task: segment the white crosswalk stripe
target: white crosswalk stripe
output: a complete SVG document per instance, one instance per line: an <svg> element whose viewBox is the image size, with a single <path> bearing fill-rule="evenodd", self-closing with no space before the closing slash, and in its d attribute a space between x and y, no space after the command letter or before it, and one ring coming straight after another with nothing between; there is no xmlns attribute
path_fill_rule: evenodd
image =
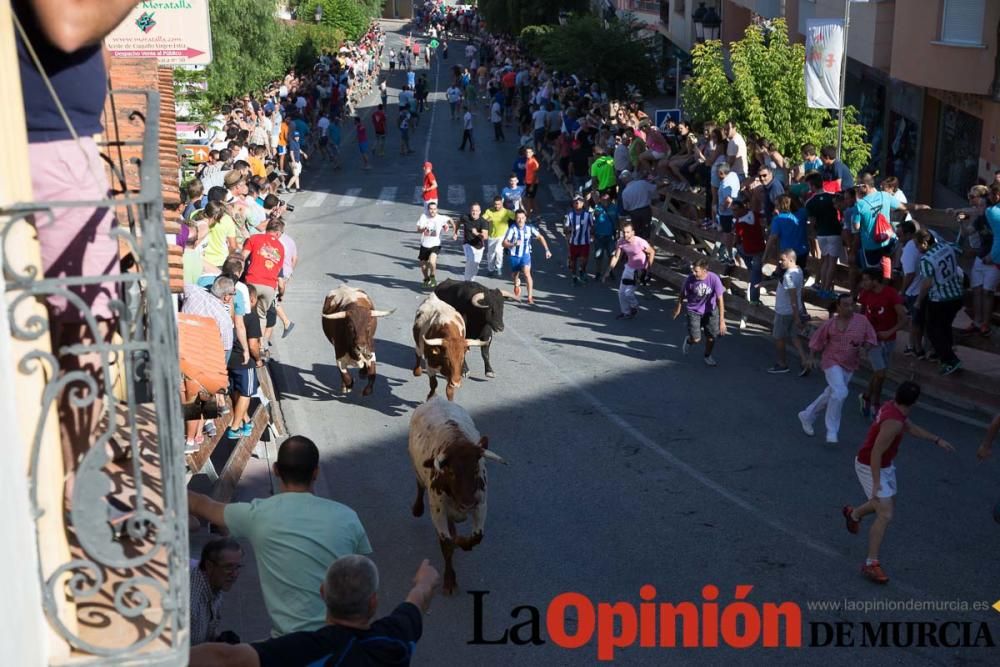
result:
<svg viewBox="0 0 1000 667"><path fill-rule="evenodd" d="M462 205L465 201L465 188L461 185L449 185L448 188L447 200L450 205Z"/></svg>
<svg viewBox="0 0 1000 667"><path fill-rule="evenodd" d="M482 188L483 196L483 200L482 204L484 208L491 206L494 198L498 193L497 187L494 185L483 185Z"/></svg>
<svg viewBox="0 0 1000 667"><path fill-rule="evenodd" d="M410 203L417 204L423 204L423 190L422 186L414 186L413 197Z"/></svg>
<svg viewBox="0 0 1000 667"><path fill-rule="evenodd" d="M395 186L386 186L381 188L376 205L388 205L394 203L397 195L398 188Z"/></svg>
<svg viewBox="0 0 1000 667"><path fill-rule="evenodd" d="M328 193L324 192L314 192L309 197L302 205L303 208L309 208L320 207L327 197Z"/></svg>
<svg viewBox="0 0 1000 667"><path fill-rule="evenodd" d="M562 184L550 183L548 186L554 200L558 202L565 202L570 200L569 195L566 189Z"/></svg>
<svg viewBox="0 0 1000 667"><path fill-rule="evenodd" d="M343 196L339 200L337 203L337 207L347 207L352 206L356 203L358 196L362 193L362 188L349 188Z"/></svg>

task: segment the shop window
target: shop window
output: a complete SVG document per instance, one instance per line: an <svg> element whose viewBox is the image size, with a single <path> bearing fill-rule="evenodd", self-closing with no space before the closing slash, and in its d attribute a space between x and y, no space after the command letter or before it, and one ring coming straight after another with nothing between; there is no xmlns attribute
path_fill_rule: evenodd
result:
<svg viewBox="0 0 1000 667"><path fill-rule="evenodd" d="M967 45L982 45L983 39L985 4L985 0L944 0L942 13L941 42Z"/></svg>
<svg viewBox="0 0 1000 667"><path fill-rule="evenodd" d="M939 185L960 196L971 186L975 184L978 177L978 169L982 132L982 120L948 105L942 105L939 135L938 139L936 179Z"/></svg>

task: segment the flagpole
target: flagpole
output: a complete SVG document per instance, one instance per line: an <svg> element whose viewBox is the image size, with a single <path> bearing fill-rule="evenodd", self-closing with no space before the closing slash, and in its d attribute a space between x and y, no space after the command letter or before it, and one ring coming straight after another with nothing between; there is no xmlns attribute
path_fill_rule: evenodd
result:
<svg viewBox="0 0 1000 667"><path fill-rule="evenodd" d="M837 143L837 159L841 160L843 137L846 78L848 51L848 42L851 0L845 0L845 11L843 35L843 48L840 77L839 103Z"/></svg>

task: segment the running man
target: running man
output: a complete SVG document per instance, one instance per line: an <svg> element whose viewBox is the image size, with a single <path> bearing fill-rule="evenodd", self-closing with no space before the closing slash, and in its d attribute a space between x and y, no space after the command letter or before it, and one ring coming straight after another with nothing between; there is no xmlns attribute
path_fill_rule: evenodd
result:
<svg viewBox="0 0 1000 667"><path fill-rule="evenodd" d="M507 187L502 188L500 194L503 200L504 207L513 212L522 208L522 200L525 194L525 187L518 185L519 181L516 173L511 173Z"/></svg>
<svg viewBox="0 0 1000 667"><path fill-rule="evenodd" d="M425 212L429 210L430 203L437 205L438 201L438 184L435 176L433 172L433 165L430 161L423 163L423 171L424 175L423 180L422 195L424 203Z"/></svg>
<svg viewBox="0 0 1000 667"><path fill-rule="evenodd" d="M370 166L368 156L368 139L367 130L360 116L355 116L354 120L358 147L361 157L364 170L370 170Z"/></svg>
<svg viewBox="0 0 1000 667"><path fill-rule="evenodd" d="M470 207L469 214L461 217L461 224L463 235L463 249L465 258L464 281L472 281L477 276L479 264L482 260L489 232L489 224L481 216L481 206L479 202L474 202ZM457 240L459 231L456 226L452 240Z"/></svg>
<svg viewBox="0 0 1000 667"><path fill-rule="evenodd" d="M533 281L531 273L531 256L532 240L537 238L545 250L545 259L550 259L552 254L546 241L536 226L527 224L527 213L522 209L518 209L515 213L515 223L509 227L502 241L503 247L510 250L510 260L515 297L521 297L520 276L523 272L527 286L527 300L529 304L533 304Z"/></svg>
<svg viewBox="0 0 1000 667"><path fill-rule="evenodd" d="M572 208L565 216L563 231L568 243L569 250L567 267L574 285L587 282L586 267L589 257L591 240L594 226L594 220L592 212L585 204L584 198L580 193L573 196ZM579 262L580 268L576 269Z"/></svg>
<svg viewBox="0 0 1000 667"><path fill-rule="evenodd" d="M487 276L496 276L501 275L504 251L503 240L509 228L514 223L514 213L503 206L503 198L497 194L494 198L492 207L484 213L483 217L489 225L489 231L486 254L487 260Z"/></svg>
<svg viewBox="0 0 1000 667"><path fill-rule="evenodd" d="M634 228L631 222L625 222L622 226L622 236L619 240L607 268L602 277L602 282L606 280L614 269L621 256L625 255L626 265L623 271L619 288L619 298L620 312L615 319L633 319L639 311L639 303L635 296L636 286L640 273L651 268L655 257L655 250L648 242L635 234Z"/></svg>
<svg viewBox="0 0 1000 667"><path fill-rule="evenodd" d="M383 104L379 104L375 112L372 113L371 119L376 140L375 147L375 154L381 156L385 155L386 130L387 120Z"/></svg>
<svg viewBox="0 0 1000 667"><path fill-rule="evenodd" d="M530 220L534 212L535 204L539 182L539 177L540 165L533 148L527 147L525 150L525 184L524 207Z"/></svg>
<svg viewBox="0 0 1000 667"><path fill-rule="evenodd" d="M955 449L949 442L910 421L909 416L921 393L920 386L911 381L904 381L897 389L894 400L887 403L880 409L875 421L869 429L855 460L855 471L866 497L866 502L856 508L846 504L842 510L848 532L855 534L859 532L861 519L873 512L876 516L869 532L868 556L861 570L862 575L877 584L886 584L890 580L882 569L879 559L879 551L887 527L892 518L896 491L896 470L893 462L904 434L930 441L945 451L951 452ZM873 459L879 465L872 465Z"/></svg>
<svg viewBox="0 0 1000 667"><path fill-rule="evenodd" d="M473 135L473 115L468 105L464 106L463 123L463 130L462 141L459 147L459 151L464 151L467 142L469 145L470 151L474 152L475 150Z"/></svg>
<svg viewBox="0 0 1000 667"><path fill-rule="evenodd" d="M421 215L417 223L417 229L421 234L420 248L418 256L424 287L436 287L436 261L441 248L441 238L444 233L453 228L451 221L448 217L438 214L436 201L427 203L427 212Z"/></svg>
<svg viewBox="0 0 1000 667"><path fill-rule="evenodd" d="M705 258L698 258L692 265L692 271L683 283L673 315L674 320L681 314L682 308L686 305L688 331L682 343L682 353L686 355L691 345L700 343L703 331L705 335L705 345L704 364L714 368L717 364L712 355L716 337L727 333L725 320L724 297L725 290L719 276L709 270L709 261Z"/></svg>

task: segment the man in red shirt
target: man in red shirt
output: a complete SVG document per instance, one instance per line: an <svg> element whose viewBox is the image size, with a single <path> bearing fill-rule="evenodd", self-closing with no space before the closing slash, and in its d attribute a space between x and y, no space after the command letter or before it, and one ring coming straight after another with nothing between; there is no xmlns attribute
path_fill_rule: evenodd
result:
<svg viewBox="0 0 1000 667"><path fill-rule="evenodd" d="M376 139L375 152L377 155L384 156L385 152L386 130L386 116L383 105L379 104L376 110L372 115L371 119Z"/></svg>
<svg viewBox="0 0 1000 667"><path fill-rule="evenodd" d="M526 162L525 163L525 191L523 207L530 221L535 205L535 199L537 195L539 180L539 171L540 165L534 154L534 150L529 147L525 149Z"/></svg>
<svg viewBox="0 0 1000 667"><path fill-rule="evenodd" d="M868 431L864 443L858 452L855 463L856 474L866 495L866 502L855 508L846 504L842 510L848 532L855 534L859 532L860 522L867 514L875 513L876 517L869 533L869 545L867 559L861 570L863 576L879 584L886 584L889 580L879 564L879 551L888 523L892 519L896 486L894 460L904 433L933 442L946 451L954 451L954 447L944 439L916 425L907 419L921 392L919 385L911 381L904 381L897 389L894 399L883 406Z"/></svg>
<svg viewBox="0 0 1000 667"><path fill-rule="evenodd" d="M869 350L869 358L873 371L866 390L859 395L861 415L869 419L879 411L884 380L890 364L895 345L897 332L907 326L908 318L903 299L893 287L884 284L885 279L880 268L863 270L859 302L863 309L864 314L875 330L878 344Z"/></svg>
<svg viewBox="0 0 1000 667"><path fill-rule="evenodd" d="M273 219L268 221L265 233L251 235L244 244L243 252L248 264L244 276L246 283L254 286L257 291L257 313L261 321L261 330L265 330L268 311L274 302L280 273L284 262L285 249L279 239L284 229L284 222L278 219Z"/></svg>
<svg viewBox="0 0 1000 667"><path fill-rule="evenodd" d="M431 202L438 204L438 185L433 170L433 166L431 162L425 162L423 166L424 177L423 182L423 197L425 213L428 213L428 206Z"/></svg>

